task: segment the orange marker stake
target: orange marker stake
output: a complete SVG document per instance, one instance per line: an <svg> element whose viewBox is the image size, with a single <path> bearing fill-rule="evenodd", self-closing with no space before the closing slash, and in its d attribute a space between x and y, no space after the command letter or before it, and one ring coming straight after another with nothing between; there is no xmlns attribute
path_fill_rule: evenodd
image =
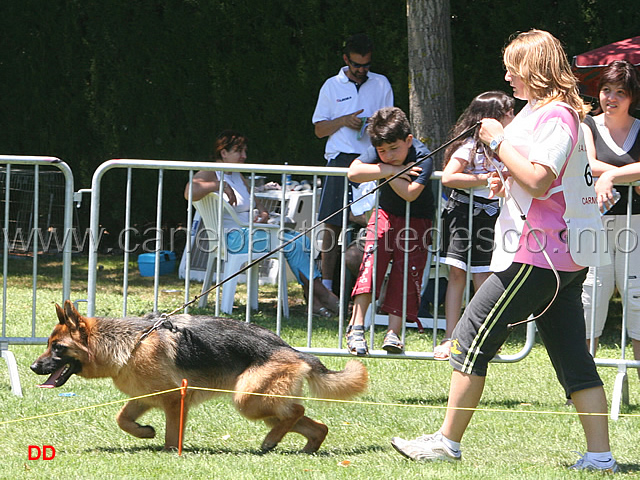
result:
<svg viewBox="0 0 640 480"><path fill-rule="evenodd" d="M181 399L180 414L179 437L178 455L180 456L182 455L183 437L184 415L184 403L187 390L187 386L188 384L187 379L183 379L181 389Z"/></svg>

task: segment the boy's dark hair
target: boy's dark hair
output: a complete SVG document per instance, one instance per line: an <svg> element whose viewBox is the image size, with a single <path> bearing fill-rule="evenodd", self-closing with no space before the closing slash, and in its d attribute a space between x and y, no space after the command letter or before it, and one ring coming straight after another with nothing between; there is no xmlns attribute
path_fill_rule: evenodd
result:
<svg viewBox="0 0 640 480"><path fill-rule="evenodd" d="M369 119L369 125L367 129L371 142L374 147L378 147L385 143L393 143L399 140L405 140L411 133L411 126L405 114L400 108L394 107L385 107L375 112Z"/></svg>
<svg viewBox="0 0 640 480"><path fill-rule="evenodd" d="M352 53L355 53L359 55L364 56L373 51L373 43L371 39L367 35L363 33L359 33L351 36L345 41L344 46L343 53L348 56Z"/></svg>

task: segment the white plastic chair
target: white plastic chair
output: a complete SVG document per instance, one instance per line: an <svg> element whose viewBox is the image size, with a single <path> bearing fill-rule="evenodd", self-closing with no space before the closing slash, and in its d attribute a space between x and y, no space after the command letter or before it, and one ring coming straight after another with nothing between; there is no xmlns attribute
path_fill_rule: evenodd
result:
<svg viewBox="0 0 640 480"><path fill-rule="evenodd" d="M221 280L225 280L241 269L243 265L249 261L249 253L229 253L226 245L227 235L220 227L220 213L224 217L225 213L230 215L239 228L250 227L241 221L233 208L227 201L223 200L220 209L220 196L216 193L210 193L192 204L200 214L208 235L208 255L206 272L202 288L204 294L211 286L215 261L219 254L224 268ZM224 283L222 291L221 311L230 315L232 311L238 278L237 276ZM247 283L251 282L251 297L249 301L251 309L258 309L258 265L254 265L247 272ZM278 277L278 293L284 316L289 317L288 296L287 292L286 275ZM257 229L268 230L271 250L278 244L278 236L279 226L268 224L254 224L254 233ZM199 299L199 308L207 305L207 293ZM265 252L257 253L252 251L252 261L263 256ZM269 258L278 258L278 253Z"/></svg>

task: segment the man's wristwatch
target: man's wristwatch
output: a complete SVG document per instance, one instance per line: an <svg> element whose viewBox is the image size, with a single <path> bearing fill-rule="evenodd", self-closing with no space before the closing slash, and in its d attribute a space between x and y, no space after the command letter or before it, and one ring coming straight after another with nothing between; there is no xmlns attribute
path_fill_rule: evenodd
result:
<svg viewBox="0 0 640 480"><path fill-rule="evenodd" d="M494 152L498 149L500 145L504 140L504 135L498 135L492 139L489 145L490 149Z"/></svg>

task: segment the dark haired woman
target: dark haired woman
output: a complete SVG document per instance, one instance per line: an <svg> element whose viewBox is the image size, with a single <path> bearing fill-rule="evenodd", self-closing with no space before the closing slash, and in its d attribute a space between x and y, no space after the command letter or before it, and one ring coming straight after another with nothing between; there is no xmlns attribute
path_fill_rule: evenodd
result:
<svg viewBox="0 0 640 480"><path fill-rule="evenodd" d="M640 120L631 116L640 103L640 75L633 65L625 61L614 61L604 71L599 82L599 101L601 114L586 117L583 124L586 144L593 175L599 177L595 187L599 205L606 209L613 198L614 184L628 183L640 180ZM592 300L593 284L597 281L594 343L593 352L597 349L599 339L604 329L610 299L616 287L621 293L624 287L625 257L629 257L629 273L627 299L627 331L632 340L635 359L640 359L640 280L637 275L640 270L640 251L637 247L640 228L640 186L633 190L631 228L627 229L628 186L617 187L621 199L603 215L603 221L608 238L608 249L612 256L613 263L597 269L597 279L591 267L582 289L588 344L591 338ZM627 239L630 247L627 255Z"/></svg>

